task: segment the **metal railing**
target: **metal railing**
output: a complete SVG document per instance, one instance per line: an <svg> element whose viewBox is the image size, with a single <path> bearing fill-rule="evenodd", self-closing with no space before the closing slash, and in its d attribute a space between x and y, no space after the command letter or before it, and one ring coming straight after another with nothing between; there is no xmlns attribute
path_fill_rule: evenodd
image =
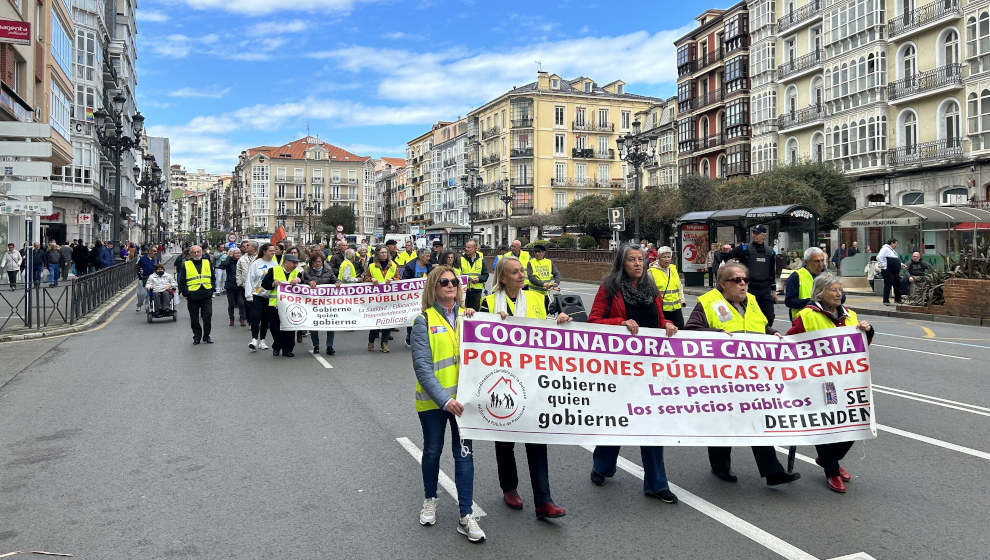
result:
<svg viewBox="0 0 990 560"><path fill-rule="evenodd" d="M510 157L533 157L533 149L530 145L530 147L524 147L512 148L510 151Z"/></svg>
<svg viewBox="0 0 990 560"><path fill-rule="evenodd" d="M724 133L719 133L711 136L703 137L698 139L695 149L692 151L700 151L724 145L726 140L726 137Z"/></svg>
<svg viewBox="0 0 990 560"><path fill-rule="evenodd" d="M823 105L813 105L796 111L792 111L782 114L777 117L777 125L782 130L799 126L824 119L826 112Z"/></svg>
<svg viewBox="0 0 990 560"><path fill-rule="evenodd" d="M936 0L936 1L907 12L888 21L888 37L892 38L898 35L917 29L934 22L946 16L955 15L962 15L959 0Z"/></svg>
<svg viewBox="0 0 990 560"><path fill-rule="evenodd" d="M482 132L482 139L485 140L497 136L499 133L499 127L493 127L489 129Z"/></svg>
<svg viewBox="0 0 990 560"><path fill-rule="evenodd" d="M809 20L816 16L820 15L822 7L822 0L811 0L805 5L791 11L777 20L777 28L778 32L783 32L792 27Z"/></svg>
<svg viewBox="0 0 990 560"><path fill-rule="evenodd" d="M726 93L721 89L710 91L696 97L692 100L692 110L695 110L723 101Z"/></svg>
<svg viewBox="0 0 990 560"><path fill-rule="evenodd" d="M888 97L890 101L933 90L946 86L962 84L962 65L958 63L953 63L933 70L919 73L897 80L888 84Z"/></svg>
<svg viewBox="0 0 990 560"><path fill-rule="evenodd" d="M815 67L822 64L824 52L822 49L817 49L807 54L788 61L777 67L777 79L782 80L790 76Z"/></svg>
<svg viewBox="0 0 990 560"><path fill-rule="evenodd" d="M533 128L533 117L522 117L524 118L514 119L511 122L511 128Z"/></svg>
<svg viewBox="0 0 990 560"><path fill-rule="evenodd" d="M696 58L697 63L695 71L699 71L710 65L722 60L724 57L724 52L721 50L714 51L703 53Z"/></svg>
<svg viewBox="0 0 990 560"><path fill-rule="evenodd" d="M608 160L615 159L614 149L609 149L605 152L597 151L591 148L586 148L582 149L574 148L572 151L572 158L591 159L597 159Z"/></svg>
<svg viewBox="0 0 990 560"><path fill-rule="evenodd" d="M925 163L962 158L963 152L960 138L954 137L893 148L888 150L888 162L895 167L906 166Z"/></svg>

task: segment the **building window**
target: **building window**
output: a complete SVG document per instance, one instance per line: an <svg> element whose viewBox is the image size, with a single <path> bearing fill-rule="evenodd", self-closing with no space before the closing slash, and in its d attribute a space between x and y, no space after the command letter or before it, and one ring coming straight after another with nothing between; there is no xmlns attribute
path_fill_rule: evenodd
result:
<svg viewBox="0 0 990 560"><path fill-rule="evenodd" d="M822 163L824 160L824 135L820 132L816 132L811 139L811 153L813 158L816 163Z"/></svg>
<svg viewBox="0 0 990 560"><path fill-rule="evenodd" d="M940 196L940 204L944 206L953 205L964 205L969 202L968 191L965 187L957 186L944 190Z"/></svg>
<svg viewBox="0 0 990 560"><path fill-rule="evenodd" d="M553 200L554 210L561 210L567 207L567 194L565 190L561 192L553 192Z"/></svg>
<svg viewBox="0 0 990 560"><path fill-rule="evenodd" d="M920 205L924 205L924 194L920 192L914 192L912 193L905 193L901 195L901 206Z"/></svg>
<svg viewBox="0 0 990 560"><path fill-rule="evenodd" d="M554 155L565 155L566 151L566 142L564 134L555 134Z"/></svg>
<svg viewBox="0 0 990 560"><path fill-rule="evenodd" d="M944 32L941 38L941 47L938 53L941 57L940 66L955 64L959 62L959 37L955 29L949 29Z"/></svg>
<svg viewBox="0 0 990 560"><path fill-rule="evenodd" d="M68 34L65 30L53 6L51 14L52 22L52 30L51 53L58 64L62 69L67 77L72 78L72 41Z"/></svg>
<svg viewBox="0 0 990 560"><path fill-rule="evenodd" d="M630 111L621 111L620 116L621 114L621 126L622 130L628 130L630 127Z"/></svg>
<svg viewBox="0 0 990 560"><path fill-rule="evenodd" d="M567 171L567 167L565 163L561 162L555 162L555 179L557 183L562 183L566 181Z"/></svg>
<svg viewBox="0 0 990 560"><path fill-rule="evenodd" d="M551 85L552 89L559 89L559 80L555 78L551 80Z"/></svg>
<svg viewBox="0 0 990 560"><path fill-rule="evenodd" d="M585 126L586 122L585 117L586 111L584 107L576 107L575 112L575 126L581 127Z"/></svg>
<svg viewBox="0 0 990 560"><path fill-rule="evenodd" d="M592 82L589 81L584 83L584 90L587 94L592 92L592 86L593 86Z"/></svg>
<svg viewBox="0 0 990 560"><path fill-rule="evenodd" d="M71 98L61 87L53 77L50 82L51 91L50 102L50 123L53 129L61 135L64 139L69 140Z"/></svg>
<svg viewBox="0 0 990 560"><path fill-rule="evenodd" d="M905 153L914 153L918 140L918 128L917 115L911 110L907 110L900 115L900 128L899 133L900 146L905 148Z"/></svg>
<svg viewBox="0 0 990 560"><path fill-rule="evenodd" d="M99 67L102 62L101 42L97 40L95 33L82 30L77 30L76 37L75 59L74 66L74 78L83 80L94 81L100 76L100 71Z"/></svg>
<svg viewBox="0 0 990 560"><path fill-rule="evenodd" d="M946 147L958 147L961 135L960 126L960 111L958 103L954 100L950 99L942 103L939 109L939 118L938 125L939 138L946 140Z"/></svg>
<svg viewBox="0 0 990 560"><path fill-rule="evenodd" d="M555 106L554 111L554 123L555 127L561 127L565 126L565 108L562 106Z"/></svg>
<svg viewBox="0 0 990 560"><path fill-rule="evenodd" d="M609 120L608 109L604 109L600 108L598 111L598 123L597 123L599 127L607 126L609 124Z"/></svg>

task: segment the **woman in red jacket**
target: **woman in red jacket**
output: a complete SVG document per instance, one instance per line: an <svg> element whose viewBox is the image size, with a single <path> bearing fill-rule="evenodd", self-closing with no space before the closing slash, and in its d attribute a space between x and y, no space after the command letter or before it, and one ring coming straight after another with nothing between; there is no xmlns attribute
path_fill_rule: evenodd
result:
<svg viewBox="0 0 990 560"><path fill-rule="evenodd" d="M677 326L663 317L661 297L651 275L645 274L646 268L644 251L638 246L627 244L619 248L611 271L605 278L596 295L589 319L593 323L625 326L635 336L641 328L664 328L667 336L673 336L677 331ZM671 504L677 503L677 497L670 491L665 471L662 446L640 446L644 472L644 494ZM594 451L591 481L598 486L604 485L607 478L614 476L620 448L616 446L597 446Z"/></svg>

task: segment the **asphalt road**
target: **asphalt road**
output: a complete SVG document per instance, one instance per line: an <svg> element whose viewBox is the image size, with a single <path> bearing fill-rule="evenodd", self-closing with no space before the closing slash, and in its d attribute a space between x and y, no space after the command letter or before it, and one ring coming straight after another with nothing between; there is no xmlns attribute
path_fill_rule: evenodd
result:
<svg viewBox="0 0 990 560"><path fill-rule="evenodd" d="M423 492L419 465L399 440L422 446L421 432L412 404L413 377L408 352L399 335L390 354L367 353L365 332L337 334L337 355L318 362L301 344L294 360L248 353L249 329L226 326L224 300L215 299L215 345L192 346L184 304L179 321L150 324L133 311L133 299L121 303L121 313L95 331L65 337L0 345L0 551L47 550L85 559L382 558L486 557L744 559L783 558L969 559L988 558L987 506L990 502L988 424L990 420L990 329L870 317L878 332L872 352L877 417L882 428L877 440L857 443L843 465L855 475L846 496L826 490L820 468L799 460L800 482L770 489L761 482L748 449L734 452L739 484L726 484L710 476L704 448L666 448L666 467L682 503L672 506L642 496L640 480L624 470L601 489L588 482L591 452L580 447L551 447L551 485L555 501L568 509L568 516L548 523L535 520L522 446L517 453L525 510L512 512L501 503L492 443L476 442L475 502L488 514L481 521L489 542L474 546L456 533L456 503L441 489L438 525L424 529L416 523ZM595 286L570 283L564 291L583 295L589 306ZM623 448L630 472L640 463L638 449ZM441 465L445 474L454 474L448 451ZM814 458L813 447L798 452Z"/></svg>

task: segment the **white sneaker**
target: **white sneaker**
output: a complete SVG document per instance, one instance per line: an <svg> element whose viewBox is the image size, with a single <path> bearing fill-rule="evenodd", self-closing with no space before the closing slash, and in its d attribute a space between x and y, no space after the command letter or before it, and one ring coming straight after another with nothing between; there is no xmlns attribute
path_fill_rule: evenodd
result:
<svg viewBox="0 0 990 560"><path fill-rule="evenodd" d="M267 350L270 348L269 347L264 340L260 340L258 344L258 348L261 350Z"/></svg>
<svg viewBox="0 0 990 560"><path fill-rule="evenodd" d="M252 338L248 346L252 352L255 352L257 348L257 340L258 339Z"/></svg>
<svg viewBox="0 0 990 560"><path fill-rule="evenodd" d="M457 530L460 534L466 536L469 541L475 543L479 543L485 541L486 535L480 527L476 518L471 514L467 515L467 516L460 518Z"/></svg>
<svg viewBox="0 0 990 560"><path fill-rule="evenodd" d="M431 526L435 524L436 518L437 498L428 498L424 500L420 513L419 520L420 524L424 526Z"/></svg>

